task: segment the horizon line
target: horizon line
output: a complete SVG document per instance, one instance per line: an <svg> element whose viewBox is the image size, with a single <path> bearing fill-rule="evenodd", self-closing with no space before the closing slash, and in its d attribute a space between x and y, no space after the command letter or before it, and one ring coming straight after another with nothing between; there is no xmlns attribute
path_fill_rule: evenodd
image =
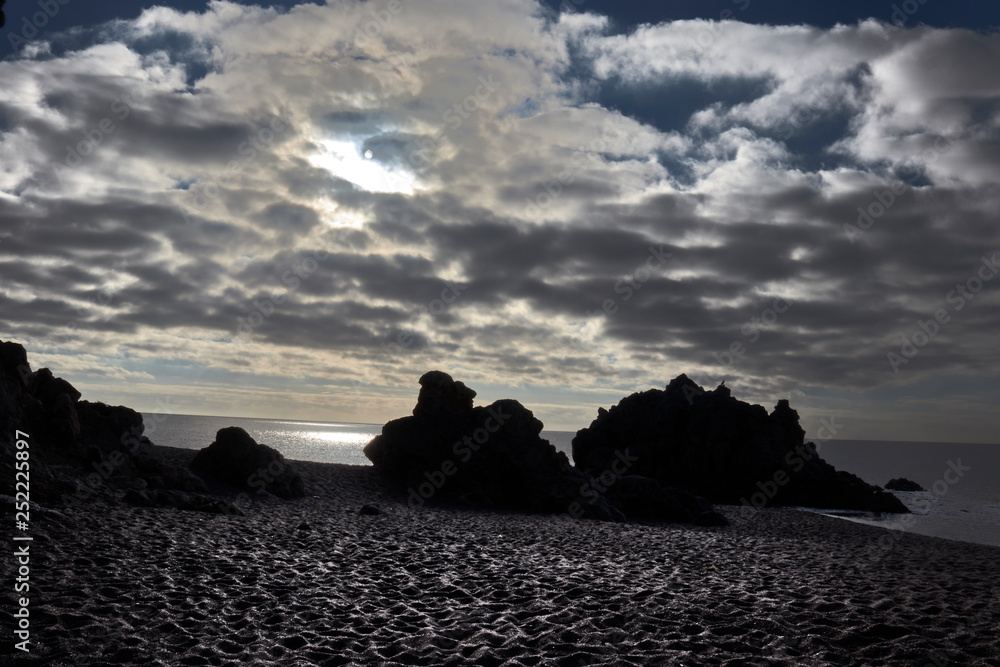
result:
<svg viewBox="0 0 1000 667"><path fill-rule="evenodd" d="M152 411L143 411L135 410L142 415L160 415L184 417L199 417L225 419L242 419L260 421L281 421L305 424L342 425L359 426L372 426L380 428L385 424L364 422L326 421L311 419L295 419L280 417L247 417L231 415L190 414L186 413L160 413ZM812 438L807 434L804 441L821 440L821 444L826 444L832 442L872 442L902 444L936 444L1000 446L1000 442L958 442L934 440L889 440L862 438L832 438L828 439ZM548 428L543 427L542 432L574 433L582 429L571 430Z"/></svg>

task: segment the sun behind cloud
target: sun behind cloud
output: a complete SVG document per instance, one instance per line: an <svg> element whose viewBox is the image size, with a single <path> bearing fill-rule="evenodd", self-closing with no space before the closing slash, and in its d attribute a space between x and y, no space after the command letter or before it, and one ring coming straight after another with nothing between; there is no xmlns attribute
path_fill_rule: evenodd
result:
<svg viewBox="0 0 1000 667"><path fill-rule="evenodd" d="M309 157L310 163L327 171L334 176L349 182L367 192L412 194L420 188L416 174L399 167L393 168L385 165L374 159L371 151L363 152L355 142L347 140L324 139L317 142L322 151Z"/></svg>

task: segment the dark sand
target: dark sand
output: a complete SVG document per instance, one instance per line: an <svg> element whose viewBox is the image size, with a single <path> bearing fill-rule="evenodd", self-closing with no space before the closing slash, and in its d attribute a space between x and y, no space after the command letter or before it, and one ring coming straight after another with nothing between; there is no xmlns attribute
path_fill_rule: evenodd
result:
<svg viewBox="0 0 1000 667"><path fill-rule="evenodd" d="M82 665L140 664L145 665L698 665L1000 665L1000 549L884 530L803 512L721 506L734 525L727 528L570 522L555 517L410 507L382 487L374 468L297 462L311 496L297 501L254 500L243 517L100 503L32 517L32 660L18 659L17 664ZM194 451L159 448L165 457L188 461ZM381 506L382 516L361 516L357 510L367 502Z"/></svg>

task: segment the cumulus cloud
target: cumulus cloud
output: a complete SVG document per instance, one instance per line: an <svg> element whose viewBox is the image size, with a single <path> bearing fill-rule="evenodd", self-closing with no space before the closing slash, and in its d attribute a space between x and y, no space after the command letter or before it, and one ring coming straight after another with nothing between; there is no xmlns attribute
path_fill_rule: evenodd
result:
<svg viewBox="0 0 1000 667"><path fill-rule="evenodd" d="M1000 284L975 278L1000 248L996 224L1000 95L997 35L923 27L886 33L875 20L827 29L720 21L675 21L612 34L605 16L552 13L529 0L477 4L440 0L432 2L303 4L286 11L213 0L201 14L160 8L0 60L0 290L6 338L23 339L58 371L113 393L111 382L155 380L203 411L209 387L241 386L243 405L265 407L276 390L300 397L300 417L384 421L409 392L421 372L440 367L501 396L527 384L540 390L538 415L552 427L578 428L599 405L686 371L707 382L725 379L744 396L766 402L794 392L811 411L823 395L865 414L872 396L922 394L946 373L992 392L1000 358L987 332L996 331ZM948 318L916 353L895 366L892 357L941 309Z"/></svg>

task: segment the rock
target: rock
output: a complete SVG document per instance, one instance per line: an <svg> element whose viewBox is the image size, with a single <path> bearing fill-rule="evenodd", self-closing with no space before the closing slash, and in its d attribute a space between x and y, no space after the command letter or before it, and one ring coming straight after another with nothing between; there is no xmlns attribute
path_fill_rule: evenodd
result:
<svg viewBox="0 0 1000 667"><path fill-rule="evenodd" d="M266 491L282 498L293 498L304 496L304 485L301 477L278 451L266 445L259 444L245 431L238 427L227 427L219 430L213 443L197 453L191 464L192 469L207 476L212 477L249 491Z"/></svg>
<svg viewBox="0 0 1000 667"><path fill-rule="evenodd" d="M33 396L43 404L47 405L55 403L61 394L67 394L70 398L71 402L76 403L81 397L81 393L77 390L67 381L61 378L56 378L48 368L43 368L32 374L27 383L27 392Z"/></svg>
<svg viewBox="0 0 1000 667"><path fill-rule="evenodd" d="M703 522L714 521L717 523L704 523L700 525L728 525L728 521L706 500L685 491L666 487L654 479L637 475L623 475L607 486L604 495L614 505L623 512L628 519L641 519L674 522L697 523L700 517Z"/></svg>
<svg viewBox="0 0 1000 667"><path fill-rule="evenodd" d="M75 449L82 434L76 406L81 394L67 380L55 377L47 367L33 372L28 364L26 350L17 343L0 341L0 428L3 434L12 433L16 429L30 434L33 450L45 449L62 454L74 455L80 453ZM7 441L5 435L0 441Z"/></svg>
<svg viewBox="0 0 1000 667"><path fill-rule="evenodd" d="M78 443L81 438L81 426L76 408L70 394L63 393L58 395L52 411L54 419L54 435L64 441L70 443Z"/></svg>
<svg viewBox="0 0 1000 667"><path fill-rule="evenodd" d="M518 401L504 399L485 407L473 407L474 391L440 371L431 371L420 378L421 388L413 415L388 422L363 451L381 472L406 493L411 507L441 501L481 508L563 514L571 517L623 521L626 516L605 498L591 489L589 479L570 465L567 458L539 435L543 425Z"/></svg>
<svg viewBox="0 0 1000 667"><path fill-rule="evenodd" d="M627 448L633 460L628 473L651 478L668 487L675 487L718 503L765 505L791 505L904 513L909 511L897 498L849 473L838 471L819 457L812 443L805 443L798 416L785 399L778 402L770 415L762 406L745 403L732 397L729 389L723 386L708 392L682 374L670 382L665 390L653 389L628 396L608 411L601 411L589 427L579 431L573 441L573 458L577 467L590 474L598 474L612 465L618 453Z"/></svg>
<svg viewBox="0 0 1000 667"><path fill-rule="evenodd" d="M468 388L461 382L456 382L446 373L439 371L430 371L422 376L419 381L421 387L418 397L418 401L413 411L413 416L436 415L464 415L473 409L473 402L476 392Z"/></svg>
<svg viewBox="0 0 1000 667"><path fill-rule="evenodd" d="M81 400L76 405L82 434L81 441L85 447L94 446L106 453L118 449L131 453L139 447L144 429L143 419L141 414L125 406L110 406L101 402L92 402Z"/></svg>
<svg viewBox="0 0 1000 667"><path fill-rule="evenodd" d="M906 478L893 478L885 485L885 489L889 490L909 492L922 491L926 490L922 486L915 482Z"/></svg>
<svg viewBox="0 0 1000 667"><path fill-rule="evenodd" d="M143 415L129 408L82 400L80 393L67 381L57 377L48 369L31 370L24 347L16 343L0 341L0 476L13 481L16 446L13 436L15 429L28 433L31 457L32 497L50 503L73 504L98 498L115 499L114 489L129 489L128 499L138 503L155 501L147 494L159 490L195 494L185 500L176 496L164 496L160 501L209 506L209 500L196 500L197 495L208 491L206 484L185 466L173 466L158 459L151 442L144 435ZM225 511L224 503L213 511ZM147 492L144 500L138 492Z"/></svg>
<svg viewBox="0 0 1000 667"><path fill-rule="evenodd" d="M37 400L29 396L25 390L26 380L31 374L25 349L19 343L0 341L0 427L4 436L19 428L23 430L27 427L25 410L29 397L31 402L38 404ZM0 439L5 441L6 437Z"/></svg>
<svg viewBox="0 0 1000 667"><path fill-rule="evenodd" d="M362 506L359 512L362 515L378 515L382 514L381 509L376 506L368 504Z"/></svg>

